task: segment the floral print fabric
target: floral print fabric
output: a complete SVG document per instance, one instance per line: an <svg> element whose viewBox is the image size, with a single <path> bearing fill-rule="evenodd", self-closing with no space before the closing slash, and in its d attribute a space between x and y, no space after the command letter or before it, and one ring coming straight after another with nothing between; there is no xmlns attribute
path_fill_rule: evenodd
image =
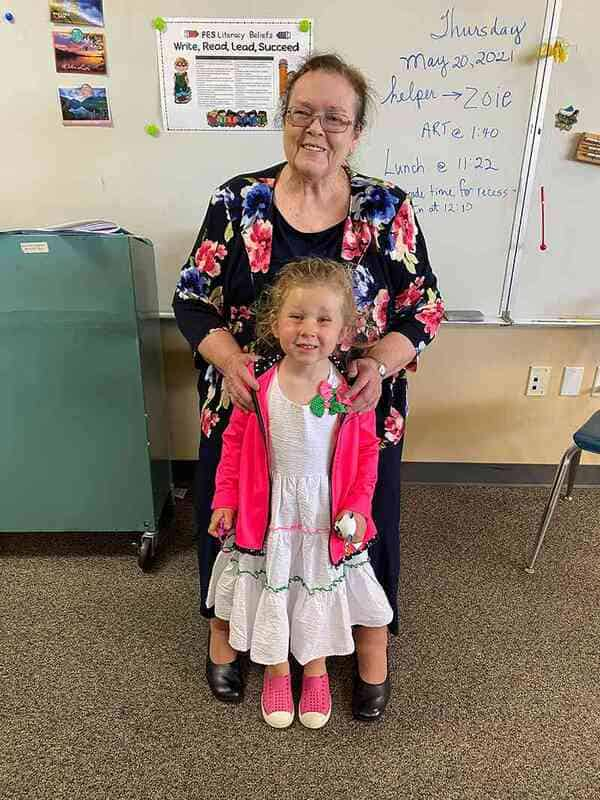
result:
<svg viewBox="0 0 600 800"><path fill-rule="evenodd" d="M199 382L202 436L209 438L221 433L229 418L230 403L217 370L202 361L196 350L203 338L216 328L229 330L243 349L251 351L255 349L254 304L265 286L274 281L276 270L271 263L273 236L273 197L276 178L284 165L280 164L262 172L236 177L220 187L214 194L190 257L182 269L175 293L174 308L179 326L189 342L198 367L203 373ZM428 259L425 243L408 196L395 185L348 171L351 199L338 260L352 264L355 301L359 313L358 344L373 343L390 331L400 332L412 342L418 355L434 337L442 319L444 307ZM382 447L398 444L403 435L406 412L406 377L402 373L384 382L382 396L378 409L378 432ZM342 342L341 349L350 357L350 342ZM408 369L416 368L416 360Z"/></svg>

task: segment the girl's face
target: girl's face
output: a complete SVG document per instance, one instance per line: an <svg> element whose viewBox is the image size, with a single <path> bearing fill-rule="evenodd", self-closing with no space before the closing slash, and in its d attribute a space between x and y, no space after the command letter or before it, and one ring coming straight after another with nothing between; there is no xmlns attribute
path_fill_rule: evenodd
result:
<svg viewBox="0 0 600 800"><path fill-rule="evenodd" d="M299 363L308 366L328 358L335 350L347 330L344 324L342 299L339 294L325 285L295 287L288 291L273 327L273 333L278 339L284 353Z"/></svg>
<svg viewBox="0 0 600 800"><path fill-rule="evenodd" d="M360 135L354 125L358 98L350 83L342 76L321 71L311 71L302 76L294 85L287 109L297 109L310 113L320 114L329 112L351 121L345 131L334 133L324 131L319 117L314 117L308 127L304 128L292 125L287 114L285 120L283 144L288 164L293 171L311 180L321 180L333 177L356 147Z"/></svg>

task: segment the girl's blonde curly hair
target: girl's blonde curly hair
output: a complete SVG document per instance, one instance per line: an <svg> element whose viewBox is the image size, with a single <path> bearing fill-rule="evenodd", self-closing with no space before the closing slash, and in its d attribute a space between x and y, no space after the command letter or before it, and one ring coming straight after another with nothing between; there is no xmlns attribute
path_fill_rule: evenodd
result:
<svg viewBox="0 0 600 800"><path fill-rule="evenodd" d="M279 342L272 330L290 290L300 287L324 286L339 294L342 300L342 315L344 324L348 329L348 344L350 344L356 328L357 313L353 295L351 269L333 260L313 257L309 257L290 262L281 269L273 284L264 290L256 307L256 321L257 351L279 349Z"/></svg>

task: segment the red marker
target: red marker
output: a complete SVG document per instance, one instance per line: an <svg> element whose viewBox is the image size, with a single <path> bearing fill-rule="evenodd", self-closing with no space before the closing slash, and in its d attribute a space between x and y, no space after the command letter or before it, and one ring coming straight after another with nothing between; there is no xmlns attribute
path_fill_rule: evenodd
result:
<svg viewBox="0 0 600 800"><path fill-rule="evenodd" d="M542 185L540 188L541 210L541 220L542 240L540 246L540 250L544 251L548 249L548 247L545 241L545 201L544 188Z"/></svg>

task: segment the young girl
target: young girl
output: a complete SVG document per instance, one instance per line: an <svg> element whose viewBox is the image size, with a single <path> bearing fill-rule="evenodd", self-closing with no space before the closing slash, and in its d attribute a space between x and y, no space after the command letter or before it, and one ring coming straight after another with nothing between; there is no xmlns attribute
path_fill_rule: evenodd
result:
<svg viewBox="0 0 600 800"><path fill-rule="evenodd" d="M299 713L301 723L310 728L321 728L328 720L332 709L325 657L353 653L352 625L377 627L389 624L393 612L369 562L367 546L376 533L371 516L371 502L377 475L378 449L374 412L353 413L346 397L348 386L329 358L341 342L350 340L355 316L351 277L346 268L336 262L313 258L290 263L282 269L257 316L258 336L278 344L284 358L260 376L254 415L235 409L223 437L223 454L218 470L209 533L223 538L223 548L216 561L209 586L208 601L218 618L229 622L229 643L236 651L249 651L252 661L266 665L261 700L263 718L272 727L283 728L291 724L294 714L288 658L289 651L304 668Z"/></svg>

